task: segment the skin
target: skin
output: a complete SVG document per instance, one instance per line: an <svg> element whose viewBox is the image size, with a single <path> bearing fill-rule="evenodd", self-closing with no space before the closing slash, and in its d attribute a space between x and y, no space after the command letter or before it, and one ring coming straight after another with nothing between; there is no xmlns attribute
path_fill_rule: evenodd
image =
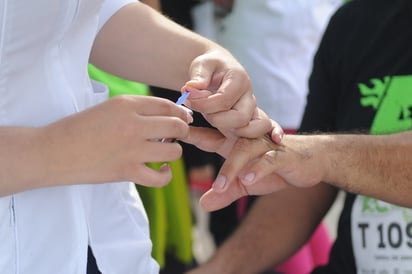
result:
<svg viewBox="0 0 412 274"><path fill-rule="evenodd" d="M242 274L261 273L275 265L280 264L296 252L302 245L306 243L324 216L336 197L337 189L323 183L311 188L299 188L291 186L273 185L278 191L259 197L243 220L241 224L216 251L214 255L205 263L188 272L188 274L218 273L227 274ZM249 140L237 141L243 145L234 144L233 140L222 138L220 134L215 134L192 128L190 136L192 140L196 139L205 149L216 149L220 153L227 156L234 152L234 147L246 149L243 156L247 155ZM215 201L210 201L207 209L212 211ZM266 145L272 143L267 137L261 141ZM287 210L281 210L286 203L288 205ZM227 202L225 193L222 199ZM204 198L201 205L205 208ZM236 195L227 199L235 199ZM281 141L276 138L277 144ZM279 137L276 133L275 137Z"/></svg>
<svg viewBox="0 0 412 274"><path fill-rule="evenodd" d="M290 186L305 188L316 186L321 182L325 182L339 189L372 197L405 207L412 207L412 186L410 182L412 175L412 160L409 156L412 151L412 131L388 135L337 135L333 134L315 135L284 135L281 144L275 144L267 138L250 139L244 138L233 141L216 131L204 129L192 129L188 141L195 144L208 151L216 151L226 158L212 189L203 196L200 202L205 210L216 210L228 205L237 199L245 195L259 195L268 194Z"/></svg>
<svg viewBox="0 0 412 274"><path fill-rule="evenodd" d="M147 97L141 98L130 96L125 96L112 99L100 105L58 121L45 127L35 128L0 128L0 145L2 154L10 157L1 157L0 162L1 193L4 195L33 188L76 183L87 183L106 182L118 180L130 180L145 185L158 186L166 184L171 179L171 174L167 164L160 172L156 172L146 167L145 162L168 161L176 159L181 156L181 147L176 143L163 143L151 141L159 136L170 137L182 137L188 133L187 114L184 110L165 100ZM15 172L17 165L20 172Z"/></svg>
<svg viewBox="0 0 412 274"><path fill-rule="evenodd" d="M205 149L218 152L227 159L213 188L202 197L201 204L205 210L217 210L229 204L242 196L250 194L261 195L243 221L241 226L223 243L209 261L190 271L189 274L217 273L228 274L236 273L241 274L260 273L274 265L278 265L298 250L310 237L336 198L338 189L370 196L406 207L412 207L410 179L412 175L411 167L412 161L409 156L412 151L412 131L396 134L379 136L375 135L285 135L280 145L273 144L268 138L231 140L216 131L201 129L191 129L188 139ZM288 210L280 210L286 206Z"/></svg>
<svg viewBox="0 0 412 274"><path fill-rule="evenodd" d="M204 264L188 272L192 274L214 273L227 274L245 274L260 273L272 267L281 263L292 255L307 241L323 217L336 196L336 189L326 184L320 184L315 187L304 189L289 186L283 190L259 197L243 220L242 223L216 251L214 255ZM285 204L289 205L285 211Z"/></svg>
<svg viewBox="0 0 412 274"><path fill-rule="evenodd" d="M235 128L233 132L240 136L255 137L263 135L270 127L270 120L257 111L255 98L251 89L251 83L245 70L229 52L213 42L198 35L166 18L145 4L137 2L120 9L105 25L96 38L91 57L91 62L103 70L126 79L174 90L191 91L189 98L185 103L189 108L203 113L211 124L220 129ZM139 56L131 59L130 56ZM123 43L118 41L128 41Z"/></svg>
<svg viewBox="0 0 412 274"><path fill-rule="evenodd" d="M0 127L0 153L8 156L0 158L0 196L37 188L50 186L128 180L147 186L160 186L166 184L171 178L170 168L166 164L158 172L147 169L144 164L153 161L171 161L181 157L181 147L176 143L160 143L152 140L159 138L169 138L184 139L190 130L187 124L191 121L185 110L164 99L121 96L43 127L32 128L26 127ZM244 69L229 52L214 43L179 26L145 4L137 2L124 7L111 17L96 37L90 57L90 62L108 72L126 79L175 90L191 90L191 95L185 103L195 110L202 112L213 125L229 136L258 137L271 128L270 120L256 108L256 103L250 87L250 81Z"/></svg>
<svg viewBox="0 0 412 274"><path fill-rule="evenodd" d="M156 0L141 0L143 1L139 1L141 2L148 5L158 11L161 11L161 5L160 1Z"/></svg>

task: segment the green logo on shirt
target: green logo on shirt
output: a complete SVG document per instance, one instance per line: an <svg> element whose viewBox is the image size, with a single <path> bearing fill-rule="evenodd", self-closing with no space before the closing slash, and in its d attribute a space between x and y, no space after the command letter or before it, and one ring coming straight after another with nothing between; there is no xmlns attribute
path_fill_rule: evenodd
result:
<svg viewBox="0 0 412 274"><path fill-rule="evenodd" d="M376 110L376 114L370 130L371 134L380 134L404 131L412 128L412 116L411 112L412 104L412 75L407 75L405 76L387 76L382 79L371 79L370 81L371 85L364 84L362 83L358 85L362 97L360 102L363 107L372 107Z"/></svg>

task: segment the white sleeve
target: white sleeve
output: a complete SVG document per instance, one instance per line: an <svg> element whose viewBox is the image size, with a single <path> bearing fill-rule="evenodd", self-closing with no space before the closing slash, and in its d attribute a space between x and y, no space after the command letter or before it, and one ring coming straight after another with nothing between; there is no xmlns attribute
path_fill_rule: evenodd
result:
<svg viewBox="0 0 412 274"><path fill-rule="evenodd" d="M113 15L120 9L130 3L137 2L139 1L137 0L105 0L102 5L100 12L99 19L98 30L99 32L102 27L110 18Z"/></svg>

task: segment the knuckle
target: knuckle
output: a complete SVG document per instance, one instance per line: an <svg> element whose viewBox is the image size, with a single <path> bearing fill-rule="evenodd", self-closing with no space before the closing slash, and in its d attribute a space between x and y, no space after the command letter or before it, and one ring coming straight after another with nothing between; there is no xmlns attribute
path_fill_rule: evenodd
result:
<svg viewBox="0 0 412 274"><path fill-rule="evenodd" d="M174 112L176 107L175 105L172 101L164 99L162 99L162 100L158 102L160 103L162 108L167 109L168 114L169 113L173 113L173 110Z"/></svg>
<svg viewBox="0 0 412 274"><path fill-rule="evenodd" d="M117 136L123 138L127 139L129 138L133 138L135 137L138 130L136 127L135 123L125 118L126 119L124 119L116 125ZM143 128L140 128L140 130L144 131L148 130L146 128L146 125L142 125Z"/></svg>
<svg viewBox="0 0 412 274"><path fill-rule="evenodd" d="M270 165L274 165L276 162L277 154L276 150L271 150L267 152L263 155L262 160L263 158L264 162L269 164Z"/></svg>
<svg viewBox="0 0 412 274"><path fill-rule="evenodd" d="M114 106L121 107L125 107L129 105L131 101L131 97L126 95L120 95L118 96L113 97L108 101L111 102Z"/></svg>

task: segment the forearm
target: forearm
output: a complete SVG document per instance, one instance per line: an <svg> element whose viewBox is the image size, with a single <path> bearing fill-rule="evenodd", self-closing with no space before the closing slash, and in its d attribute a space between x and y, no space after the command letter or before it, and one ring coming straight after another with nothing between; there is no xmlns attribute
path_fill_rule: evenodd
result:
<svg viewBox="0 0 412 274"><path fill-rule="evenodd" d="M307 189L301 189L290 187L282 191L259 197L240 226L235 232L218 250L210 261L191 274L211 273L232 274L230 273L243 274L259 273L282 262L297 251L308 239L330 206L337 191L324 183L315 187Z"/></svg>
<svg viewBox="0 0 412 274"><path fill-rule="evenodd" d="M412 131L398 134L377 136L359 135L339 135L326 138L321 137L325 141L320 142L317 147L317 152L329 158L330 164L325 172L324 180L338 187L348 191L373 197L396 204L408 207L412 207L412 182L411 184L412 173Z"/></svg>
<svg viewBox="0 0 412 274"><path fill-rule="evenodd" d="M158 11L161 11L162 10L161 5L161 1L159 0L140 0L140 2L141 2L148 5Z"/></svg>
<svg viewBox="0 0 412 274"><path fill-rule="evenodd" d="M162 186L169 182L172 175L170 169L165 166L158 172L146 166L146 162L166 162L173 161L181 157L181 147L177 142L167 143L154 142L153 139L160 137L179 139L185 137L189 130L187 124L190 120L186 111L167 100L148 96L118 96L100 104L69 116L43 127L35 128L24 128L0 127L0 195L5 195L34 188L63 185L100 183L120 181L130 181L149 186ZM151 130L147 130L148 124Z"/></svg>
<svg viewBox="0 0 412 274"><path fill-rule="evenodd" d="M93 171L84 165L83 158L87 157L87 151L82 147L77 145L75 136L69 127L60 128L56 123L45 127L0 127L0 196L3 196L15 193L38 188L86 182L95 182L89 179L89 172L93 174ZM104 180L104 174L100 180Z"/></svg>
<svg viewBox="0 0 412 274"><path fill-rule="evenodd" d="M34 128L0 127L0 196L2 196L41 186L44 176L45 176L46 158L44 147L43 137L41 129Z"/></svg>
<svg viewBox="0 0 412 274"><path fill-rule="evenodd" d="M189 67L194 58L214 48L223 49L212 42L171 21L154 10L141 3L128 5L117 12L105 25L96 38L91 57L91 62L104 70L124 78L170 89L179 90L189 78Z"/></svg>

